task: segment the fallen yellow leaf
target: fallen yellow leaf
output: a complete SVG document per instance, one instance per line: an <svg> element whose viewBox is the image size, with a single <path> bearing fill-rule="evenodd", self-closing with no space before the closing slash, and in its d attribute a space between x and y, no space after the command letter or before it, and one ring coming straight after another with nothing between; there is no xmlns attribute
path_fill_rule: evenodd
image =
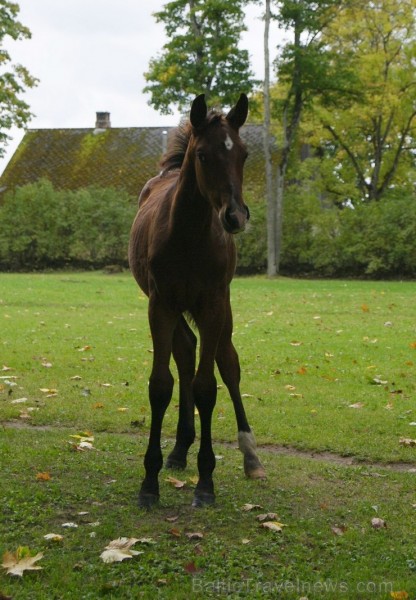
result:
<svg viewBox="0 0 416 600"><path fill-rule="evenodd" d="M15 553L6 552L3 556L3 561L2 566L6 571L7 574L14 575L22 577L25 570L39 570L43 568L34 564L43 557L43 553L39 553L33 556L32 556L28 547L19 547Z"/></svg>
<svg viewBox="0 0 416 600"><path fill-rule="evenodd" d="M176 488L179 489L181 489L186 485L186 481L182 481L170 476L164 480L171 484Z"/></svg>
<svg viewBox="0 0 416 600"><path fill-rule="evenodd" d="M39 388L41 392L46 394L48 398L49 397L56 396L58 392L58 390L57 389L49 388Z"/></svg>
<svg viewBox="0 0 416 600"><path fill-rule="evenodd" d="M112 541L106 546L105 550L101 553L100 558L106 563L120 562L126 559L130 559L136 555L143 554L143 552L136 551L131 549L134 544L140 540L134 538L130 538L122 537Z"/></svg>
<svg viewBox="0 0 416 600"><path fill-rule="evenodd" d="M48 481L52 479L52 478L49 472L40 472L36 474L36 480L41 481Z"/></svg>
<svg viewBox="0 0 416 600"><path fill-rule="evenodd" d="M266 521L261 524L261 526L272 531L277 532L281 532L283 527L285 526L284 524L277 521Z"/></svg>
<svg viewBox="0 0 416 600"><path fill-rule="evenodd" d="M64 539L62 535L53 533L50 533L43 536L45 540L52 541L56 542L61 541Z"/></svg>

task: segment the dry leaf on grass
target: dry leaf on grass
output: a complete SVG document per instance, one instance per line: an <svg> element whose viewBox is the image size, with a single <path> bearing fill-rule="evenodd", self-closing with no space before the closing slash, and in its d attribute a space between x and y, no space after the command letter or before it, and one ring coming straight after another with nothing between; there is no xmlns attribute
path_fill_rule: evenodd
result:
<svg viewBox="0 0 416 600"><path fill-rule="evenodd" d="M181 533L179 529L175 528L173 528L168 531L168 533L172 536L177 538L181 537Z"/></svg>
<svg viewBox="0 0 416 600"><path fill-rule="evenodd" d="M399 441L399 444L405 446L416 446L416 439L406 438L401 437Z"/></svg>
<svg viewBox="0 0 416 600"><path fill-rule="evenodd" d="M149 537L150 538L140 538L136 541L139 543L147 545L152 545L157 544L157 542L153 540L153 539Z"/></svg>
<svg viewBox="0 0 416 600"><path fill-rule="evenodd" d="M185 564L184 568L187 573L192 574L196 573L201 570L195 565L194 561L193 561L186 564Z"/></svg>
<svg viewBox="0 0 416 600"><path fill-rule="evenodd" d="M106 546L105 550L101 553L100 558L106 563L120 562L126 559L131 559L132 557L144 553L138 551L132 550L131 547L140 540L134 538L130 538L122 537L112 541Z"/></svg>
<svg viewBox="0 0 416 600"><path fill-rule="evenodd" d="M285 526L284 524L277 521L268 521L261 523L261 527L268 529L274 532L281 532L283 527Z"/></svg>
<svg viewBox="0 0 416 600"><path fill-rule="evenodd" d="M169 477L165 479L165 480L176 488L178 489L182 489L186 484L186 481L182 481L170 476Z"/></svg>
<svg viewBox="0 0 416 600"><path fill-rule="evenodd" d="M38 472L36 475L36 480L41 481L48 481L52 479L52 477L50 473L48 472Z"/></svg>
<svg viewBox="0 0 416 600"><path fill-rule="evenodd" d="M203 538L204 537L203 533L199 532L188 532L184 535L190 540L199 540Z"/></svg>
<svg viewBox="0 0 416 600"><path fill-rule="evenodd" d="M376 529L387 528L387 524L386 523L383 519L376 517L375 517L371 519L371 523L372 527Z"/></svg>
<svg viewBox="0 0 416 600"><path fill-rule="evenodd" d="M335 535L340 536L344 535L344 534L347 529L344 525L339 526L337 525L333 526L332 525L331 529L334 534Z"/></svg>
<svg viewBox="0 0 416 600"><path fill-rule="evenodd" d="M50 533L43 536L45 540L52 541L56 542L61 541L64 539L62 535L53 533Z"/></svg>
<svg viewBox="0 0 416 600"><path fill-rule="evenodd" d="M6 571L7 574L14 575L22 577L24 572L30 570L39 570L43 568L34 564L43 557L43 553L39 553L33 556L32 556L29 548L25 547L19 547L15 553L6 552L3 556L2 566Z"/></svg>
<svg viewBox="0 0 416 600"><path fill-rule="evenodd" d="M10 401L11 404L17 404L24 403L28 401L28 398L24 397L16 399Z"/></svg>
<svg viewBox="0 0 416 600"><path fill-rule="evenodd" d="M242 510L245 511L251 511L257 509L262 509L262 506L257 504L253 504L247 503L243 505Z"/></svg>
<svg viewBox="0 0 416 600"><path fill-rule="evenodd" d="M173 515L175 516L170 516L165 518L166 521L171 522L172 522L172 523L177 521L179 517L178 515Z"/></svg>
<svg viewBox="0 0 416 600"><path fill-rule="evenodd" d="M58 390L57 389L49 388L39 388L39 389L42 393L46 394L46 397L53 397L57 396L58 392Z"/></svg>
<svg viewBox="0 0 416 600"><path fill-rule="evenodd" d="M95 450L95 447L93 446L94 438L90 432L86 432L82 434L69 435L76 441L69 441L72 450L78 451Z"/></svg>
<svg viewBox="0 0 416 600"><path fill-rule="evenodd" d="M256 518L259 522L270 521L276 521L277 517L277 514L275 513L269 512L271 513L266 513L257 515Z"/></svg>

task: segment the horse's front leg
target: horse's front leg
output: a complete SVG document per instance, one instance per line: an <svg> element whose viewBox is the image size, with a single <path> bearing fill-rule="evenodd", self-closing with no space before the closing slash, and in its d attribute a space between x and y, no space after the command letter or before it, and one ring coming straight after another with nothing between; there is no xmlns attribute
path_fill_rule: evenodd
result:
<svg viewBox="0 0 416 600"><path fill-rule="evenodd" d="M211 303L194 316L200 333L200 358L198 368L193 381L193 393L194 401L199 413L201 429L200 447L198 454L198 463L199 479L195 491L193 503L194 508L213 504L215 500L214 486L212 477L216 462L212 444L212 436L211 432L213 411L216 403L217 391L217 384L214 372L215 358L218 342L224 321L224 312L223 295L218 298L213 297Z"/></svg>
<svg viewBox="0 0 416 600"><path fill-rule="evenodd" d="M209 372L204 369L198 370L193 383L194 397L194 401L199 413L201 428L201 433L200 446L198 454L198 465L199 479L195 490L194 499L192 504L195 508L213 504L215 500L214 487L212 475L216 464L215 457L212 446L212 437L211 433L212 419L212 414L216 403L217 389L216 380L213 373L213 369Z"/></svg>
<svg viewBox="0 0 416 600"><path fill-rule="evenodd" d="M197 339L185 319L181 317L175 329L173 340L173 355L178 368L179 380L179 416L177 430L175 447L169 455L166 461L166 467L174 469L185 469L187 462L187 455L189 448L195 439L194 408L194 404L192 392L192 382L195 375L196 351Z"/></svg>
<svg viewBox="0 0 416 600"><path fill-rule="evenodd" d="M139 507L149 508L159 501L159 489L158 476L163 464L163 460L161 448L161 432L163 419L172 395L174 380L169 368L173 333L176 323L177 317L158 303L157 299L151 296L149 302L149 321L153 342L153 364L149 382L149 397L151 409L151 425L148 446L144 459L145 475L139 494Z"/></svg>

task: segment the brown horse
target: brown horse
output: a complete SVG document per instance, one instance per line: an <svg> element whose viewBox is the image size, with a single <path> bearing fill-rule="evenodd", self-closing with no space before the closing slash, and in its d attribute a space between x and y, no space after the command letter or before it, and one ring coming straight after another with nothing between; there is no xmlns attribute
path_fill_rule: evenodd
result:
<svg viewBox="0 0 416 600"><path fill-rule="evenodd" d="M252 478L264 478L265 472L255 452L255 441L246 417L239 390L240 370L238 356L232 342L232 318L229 286L235 270L236 256L233 234L243 230L249 218L249 211L242 198L243 166L248 153L238 133L247 116L248 101L244 94L226 116L214 111L208 113L204 95L197 96L192 104L189 123L179 127L170 148L162 160L162 172L144 186L139 199L139 209L132 227L129 251L130 266L136 281L149 298L148 314L153 344L153 364L149 382L149 396L151 408L151 426L148 446L144 461L145 473L139 496L139 506L148 508L159 500L158 475L163 463L160 440L163 417L170 401L174 382L169 366L172 353L177 366L179 375L179 416L175 446L167 460L167 467L185 469L188 450L195 438L194 405L199 409L201 436L198 458L199 479L195 492L193 506L212 504L215 498L212 476L215 465L211 436L212 413L216 402L217 387L214 371L215 362L232 399L237 420L239 448L244 453L245 474ZM200 351L198 367L196 371L196 337L183 315L190 315L200 334Z"/></svg>

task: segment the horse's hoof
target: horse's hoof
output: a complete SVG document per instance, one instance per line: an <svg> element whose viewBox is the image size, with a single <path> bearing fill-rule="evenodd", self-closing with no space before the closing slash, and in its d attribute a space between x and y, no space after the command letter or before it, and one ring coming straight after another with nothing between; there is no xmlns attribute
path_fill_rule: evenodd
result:
<svg viewBox="0 0 416 600"><path fill-rule="evenodd" d="M247 455L247 453L244 457L244 471L247 478L252 479L266 479L266 472L263 466L257 456L258 455Z"/></svg>
<svg viewBox="0 0 416 600"><path fill-rule="evenodd" d="M186 458L185 460L183 460L170 456L166 459L165 466L167 469L178 470L183 470L186 468L187 464Z"/></svg>
<svg viewBox="0 0 416 600"><path fill-rule="evenodd" d="M206 492L196 492L192 503L192 507L195 508L202 508L208 506L212 506L215 502L215 494Z"/></svg>
<svg viewBox="0 0 416 600"><path fill-rule="evenodd" d="M150 493L144 493L140 492L138 500L138 504L139 508L143 508L148 510L159 504L159 495Z"/></svg>
<svg viewBox="0 0 416 600"><path fill-rule="evenodd" d="M258 479L263 480L267 478L267 475L265 469L261 466L254 469L248 470L245 472L247 478L254 479Z"/></svg>

